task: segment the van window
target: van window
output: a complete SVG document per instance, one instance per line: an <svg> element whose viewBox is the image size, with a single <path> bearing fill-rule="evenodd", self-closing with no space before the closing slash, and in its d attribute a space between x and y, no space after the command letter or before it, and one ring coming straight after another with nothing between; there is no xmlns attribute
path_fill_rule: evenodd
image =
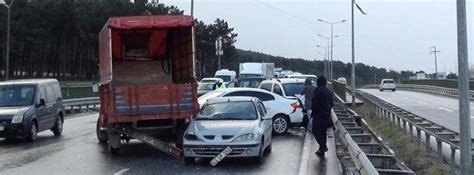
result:
<svg viewBox="0 0 474 175"><path fill-rule="evenodd" d="M56 101L57 100L62 100L62 94L59 84L53 84L53 88Z"/></svg>
<svg viewBox="0 0 474 175"><path fill-rule="evenodd" d="M283 96L283 93L281 88L278 84L274 84L273 92L281 96Z"/></svg>
<svg viewBox="0 0 474 175"><path fill-rule="evenodd" d="M272 84L270 83L266 83L261 85L261 89L267 90L269 91L273 90L270 88L272 88Z"/></svg>
<svg viewBox="0 0 474 175"><path fill-rule="evenodd" d="M46 88L46 103L48 104L55 103L56 101L56 99L53 88L53 85L46 85L45 88L46 86L45 90Z"/></svg>
<svg viewBox="0 0 474 175"><path fill-rule="evenodd" d="M40 99L44 99L46 101L47 100L46 97L46 91L44 86L41 86L39 91L40 93Z"/></svg>

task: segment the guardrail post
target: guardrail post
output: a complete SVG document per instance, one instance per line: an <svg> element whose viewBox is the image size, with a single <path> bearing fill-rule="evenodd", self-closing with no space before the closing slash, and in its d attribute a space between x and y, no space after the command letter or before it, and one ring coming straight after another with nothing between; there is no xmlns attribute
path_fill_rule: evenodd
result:
<svg viewBox="0 0 474 175"><path fill-rule="evenodd" d="M418 128L416 128L417 136L417 144L420 145L421 145L421 130Z"/></svg>
<svg viewBox="0 0 474 175"><path fill-rule="evenodd" d="M74 115L75 114L74 107L75 106L71 106L71 114Z"/></svg>
<svg viewBox="0 0 474 175"><path fill-rule="evenodd" d="M86 109L89 109L89 104L86 104Z"/></svg>
<svg viewBox="0 0 474 175"><path fill-rule="evenodd" d="M440 139L436 138L437 146L437 150L440 161L441 162L443 162L444 158L443 160L442 145L442 141Z"/></svg>
<svg viewBox="0 0 474 175"><path fill-rule="evenodd" d="M457 168L455 161L456 148L452 145L451 146L451 152L450 163L450 167L452 172L456 172L455 171Z"/></svg>
<svg viewBox="0 0 474 175"><path fill-rule="evenodd" d="M410 133L409 137L410 135L410 140L413 141L414 140L413 131L413 127L412 123L409 123L409 135Z"/></svg>
<svg viewBox="0 0 474 175"><path fill-rule="evenodd" d="M425 150L428 155L430 148L430 135L429 134L425 132Z"/></svg>
<svg viewBox="0 0 474 175"><path fill-rule="evenodd" d="M399 115L396 115L397 123L396 123L399 128L402 128L401 123L401 119Z"/></svg>
<svg viewBox="0 0 474 175"><path fill-rule="evenodd" d="M93 104L93 108L96 108L96 104Z"/></svg>
<svg viewBox="0 0 474 175"><path fill-rule="evenodd" d="M403 123L403 133L406 134L408 133L406 125L406 122L407 124L406 120L402 119ZM411 138L411 135L410 136Z"/></svg>

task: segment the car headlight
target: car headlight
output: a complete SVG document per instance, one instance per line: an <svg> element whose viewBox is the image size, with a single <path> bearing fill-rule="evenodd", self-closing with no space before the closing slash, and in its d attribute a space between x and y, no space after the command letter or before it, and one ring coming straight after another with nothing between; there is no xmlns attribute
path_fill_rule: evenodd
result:
<svg viewBox="0 0 474 175"><path fill-rule="evenodd" d="M24 114L24 112L17 112L13 117L11 123L22 123Z"/></svg>
<svg viewBox="0 0 474 175"><path fill-rule="evenodd" d="M236 142L240 142L249 141L256 140L258 136L257 134L253 133L248 133L250 134L245 134L238 137L233 141Z"/></svg>
<svg viewBox="0 0 474 175"><path fill-rule="evenodd" d="M185 133L184 138L185 140L194 141L199 140L199 139L195 134L194 132L187 132L189 133Z"/></svg>

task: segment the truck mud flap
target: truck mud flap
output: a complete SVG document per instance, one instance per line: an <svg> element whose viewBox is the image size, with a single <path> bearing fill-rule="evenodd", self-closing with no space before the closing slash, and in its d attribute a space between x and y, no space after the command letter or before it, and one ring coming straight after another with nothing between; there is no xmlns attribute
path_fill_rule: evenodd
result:
<svg viewBox="0 0 474 175"><path fill-rule="evenodd" d="M180 159L183 157L183 151L180 149L167 143L153 137L147 134L130 129L125 129L127 128L120 129L112 128L113 131L129 136L129 137L137 139L149 145L174 157Z"/></svg>

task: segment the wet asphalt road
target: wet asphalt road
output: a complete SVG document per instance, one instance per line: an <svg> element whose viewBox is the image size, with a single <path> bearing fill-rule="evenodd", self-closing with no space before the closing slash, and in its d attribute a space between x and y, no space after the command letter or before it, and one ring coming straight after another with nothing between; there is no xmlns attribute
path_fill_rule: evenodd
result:
<svg viewBox="0 0 474 175"><path fill-rule="evenodd" d="M459 112L458 99L456 98L444 96L425 93L408 91L398 90L396 92L386 91L381 92L376 89L361 89L361 90L371 94L387 102L404 109L417 115L449 129L454 131L459 132ZM471 113L471 126L474 126L474 102L470 102ZM471 137L474 138L474 129L471 129Z"/></svg>
<svg viewBox="0 0 474 175"><path fill-rule="evenodd" d="M112 174L121 171L125 174L233 174L237 173L252 174L298 174L304 138L303 132L298 129L292 131L286 135L273 137L273 152L267 155L263 164L259 165L250 159L226 159L216 167L209 166L209 160L199 160L193 165L186 165L181 161L172 157L138 141L122 144L119 156L110 155L106 146L98 143L95 133L95 126L98 115L94 113L88 113L66 119L62 136L55 138L50 130L38 134L37 142L29 143L20 139L13 142L7 142L0 138L0 174Z"/></svg>

